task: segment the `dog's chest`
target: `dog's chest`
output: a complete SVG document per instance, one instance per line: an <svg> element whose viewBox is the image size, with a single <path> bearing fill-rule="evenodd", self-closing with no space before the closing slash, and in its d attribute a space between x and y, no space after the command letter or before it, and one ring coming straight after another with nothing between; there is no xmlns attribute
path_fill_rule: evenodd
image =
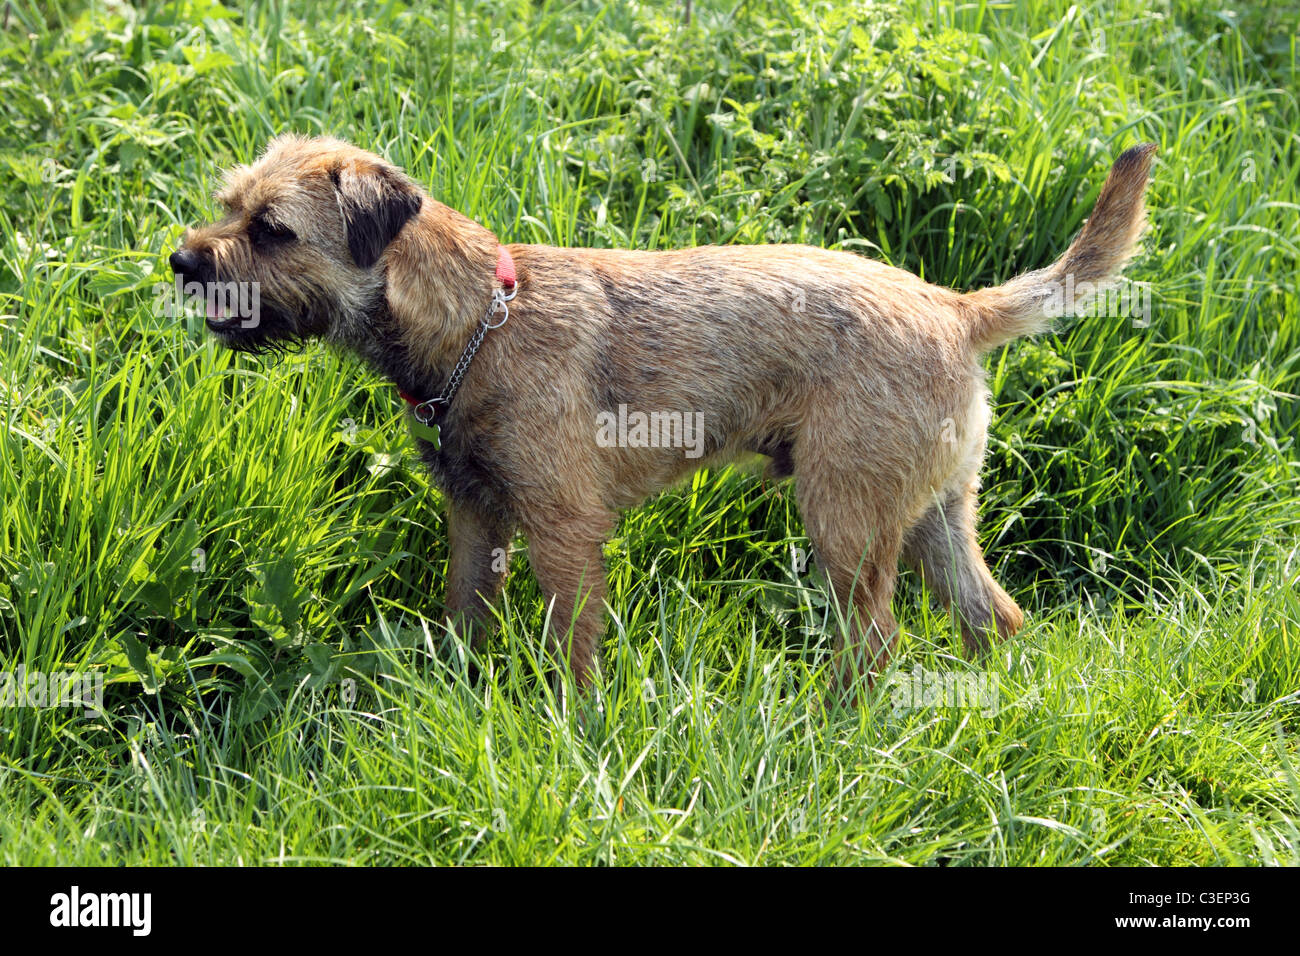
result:
<svg viewBox="0 0 1300 956"><path fill-rule="evenodd" d="M487 445L468 422L458 421L453 413L441 423L439 430L440 447L427 440L417 438L416 443L421 459L429 470L435 483L452 501L493 511L508 512L515 510L511 507L511 490L498 464L494 461Z"/></svg>

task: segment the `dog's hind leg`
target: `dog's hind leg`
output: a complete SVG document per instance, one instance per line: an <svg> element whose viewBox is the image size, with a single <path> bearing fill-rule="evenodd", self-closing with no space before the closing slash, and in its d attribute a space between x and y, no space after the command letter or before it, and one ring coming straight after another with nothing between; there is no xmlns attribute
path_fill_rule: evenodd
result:
<svg viewBox="0 0 1300 956"><path fill-rule="evenodd" d="M870 681L885 668L899 629L890 606L898 567L901 530L889 505L889 491L875 482L869 472L838 467L830 456L816 456L817 470L805 465L806 459L796 458L796 489L799 507L818 564L826 575L846 624L835 644L833 663L837 682L846 704L857 700L859 679Z"/></svg>
<svg viewBox="0 0 1300 956"><path fill-rule="evenodd" d="M979 548L975 532L976 498L973 486L949 491L943 500L935 503L904 536L903 560L910 567L920 573L929 589L957 618L968 653L973 655L988 649L990 635L996 639L1007 639L1023 625L1023 614L1015 602L992 578Z"/></svg>

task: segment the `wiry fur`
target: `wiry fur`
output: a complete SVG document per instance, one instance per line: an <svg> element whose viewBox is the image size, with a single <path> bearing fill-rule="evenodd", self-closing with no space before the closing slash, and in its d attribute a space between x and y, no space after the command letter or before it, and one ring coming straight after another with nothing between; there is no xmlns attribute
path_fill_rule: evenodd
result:
<svg viewBox="0 0 1300 956"><path fill-rule="evenodd" d="M1156 150L1155 144L1144 144L1127 149L1115 162L1105 182L1089 221L1062 257L1047 268L1026 273L1001 286L972 293L963 299L971 313L969 332L972 348L987 351L1014 339L1042 329L1045 301L1072 275L1074 284L1090 283L1098 293L1114 283L1132 255L1146 219L1144 197L1150 167Z"/></svg>
<svg viewBox="0 0 1300 956"><path fill-rule="evenodd" d="M1021 627L1022 612L990 576L975 539L976 494L989 417L980 353L1042 325L1044 290L1072 271L1080 281L1109 281L1129 258L1142 223L1142 202L1153 146L1121 155L1084 230L1058 263L997 288L963 295L865 257L802 246L704 247L659 253L510 244L520 281L508 323L487 336L442 424L442 449L421 442L421 454L448 498L451 541L447 608L455 616L481 622L504 581L493 556L520 529L528 539L530 563L555 612L575 675L591 678L603 629L602 545L619 512L701 466L753 451L770 456L776 474L794 474L797 501L815 552L851 624L850 638L836 648L837 671L846 687L880 666L898 629L889 605L901 556L955 612L972 651ZM425 195L385 160L340 142L283 137L254 166L233 171L222 195L231 215L186 237L221 279L258 279L279 323L248 338L239 330L219 333L232 346L319 336L354 350L407 393L437 395L492 295L498 244L493 233ZM596 415L619 407L703 414L705 457L691 458L680 448L599 447ZM259 211L291 227L298 240L266 251L249 247L249 218Z"/></svg>

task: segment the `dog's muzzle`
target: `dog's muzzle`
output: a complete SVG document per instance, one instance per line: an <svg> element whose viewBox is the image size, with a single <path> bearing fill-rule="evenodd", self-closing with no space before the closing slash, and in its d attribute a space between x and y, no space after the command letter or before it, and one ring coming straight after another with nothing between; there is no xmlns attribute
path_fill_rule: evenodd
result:
<svg viewBox="0 0 1300 956"><path fill-rule="evenodd" d="M211 275L200 255L191 249L183 247L170 254L168 262L177 278L183 282L190 281L211 284ZM222 332L236 330L242 325L242 318L238 315L227 315L214 296L205 293L206 307L205 323L212 332Z"/></svg>

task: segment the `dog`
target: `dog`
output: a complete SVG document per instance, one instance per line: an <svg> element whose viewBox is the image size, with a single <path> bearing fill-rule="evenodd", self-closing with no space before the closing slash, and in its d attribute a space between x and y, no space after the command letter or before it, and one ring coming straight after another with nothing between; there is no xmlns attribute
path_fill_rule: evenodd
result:
<svg viewBox="0 0 1300 956"><path fill-rule="evenodd" d="M798 245L710 246L659 252L501 244L491 231L430 197L394 164L340 140L284 135L250 166L234 166L217 195L225 217L189 231L169 261L179 280L255 283L258 315L210 306L206 325L226 347L263 353L319 339L353 353L395 385L407 404L422 460L445 495L450 543L445 610L449 622L481 641L505 577L503 556L517 531L526 536L530 566L559 623L554 639L581 687L595 678L604 626L603 545L623 510L699 468L753 453L766 457L773 477L792 477L801 519L846 624L832 651L834 678L848 697L882 670L899 630L890 603L901 558L956 616L967 651L977 653L1022 628L1022 609L991 577L976 539L977 495L990 412L981 355L1047 325L1049 303L1067 282L1075 290L1111 285L1132 255L1145 220L1144 196L1155 145L1137 145L1117 157L1086 225L1057 261L999 286L962 294L859 255Z"/></svg>

